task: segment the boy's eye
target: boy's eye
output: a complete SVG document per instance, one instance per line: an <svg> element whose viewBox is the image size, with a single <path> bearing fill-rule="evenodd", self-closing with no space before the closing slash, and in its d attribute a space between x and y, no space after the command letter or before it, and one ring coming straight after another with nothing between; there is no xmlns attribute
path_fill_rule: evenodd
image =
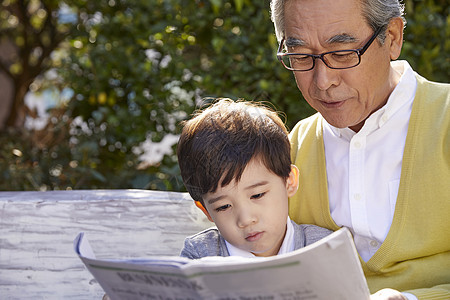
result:
<svg viewBox="0 0 450 300"><path fill-rule="evenodd" d="M230 207L232 206L228 204L225 205L223 205L215 209L217 212L224 211Z"/></svg>
<svg viewBox="0 0 450 300"><path fill-rule="evenodd" d="M264 196L265 194L265 192L263 193L256 194L251 196L251 199L258 199Z"/></svg>

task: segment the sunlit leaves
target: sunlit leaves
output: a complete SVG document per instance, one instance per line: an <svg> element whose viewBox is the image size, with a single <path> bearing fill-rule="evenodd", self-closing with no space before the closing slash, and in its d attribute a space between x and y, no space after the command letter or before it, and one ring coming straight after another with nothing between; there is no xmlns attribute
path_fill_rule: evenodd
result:
<svg viewBox="0 0 450 300"><path fill-rule="evenodd" d="M404 41L401 58L407 59L414 69L420 74L431 80L444 82L448 82L450 66L450 58L448 54L450 50L450 6L446 0L433 0L419 1L408 0L405 4L407 23L404 36Z"/></svg>
<svg viewBox="0 0 450 300"><path fill-rule="evenodd" d="M288 126L292 128L296 121L314 112L302 99L291 72L284 69L275 58L277 43L269 13L269 1L229 0L103 0L94 1L78 0L44 1L51 10L46 10L41 1L24 1L33 5L29 28L33 33L43 30L37 39L27 39L24 34L24 24L18 16L3 8L18 1L2 0L0 8L0 37L14 37L14 43L19 47L32 44L28 59L30 63L38 63L46 45L52 42L53 35L44 29L50 16L56 34L67 34L60 50L52 55L52 66L57 66L56 85L73 91L73 98L61 114L55 114L54 121L44 130L50 141L42 147L44 138L26 136L19 140L16 133L9 139L0 138L5 147L0 150L0 166L1 182L15 182L14 189L119 188L143 188L179 190L183 188L173 150L149 164L143 164L132 150L141 145L165 145L164 136L176 137L180 129L179 124L202 102L218 97L226 97L272 102L276 108L286 113ZM448 6L444 0L406 0L406 9L408 21L402 57L407 59L419 73L435 80L446 81L448 77L450 44ZM8 65L9 71L20 76L24 65L18 60ZM37 141L42 143L36 148Z"/></svg>

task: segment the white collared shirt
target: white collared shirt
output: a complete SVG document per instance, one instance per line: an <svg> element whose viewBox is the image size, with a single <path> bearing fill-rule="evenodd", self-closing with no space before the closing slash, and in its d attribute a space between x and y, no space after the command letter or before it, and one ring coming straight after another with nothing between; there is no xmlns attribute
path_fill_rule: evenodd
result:
<svg viewBox="0 0 450 300"><path fill-rule="evenodd" d="M294 231L293 226L289 217L288 215L287 222L287 228L285 236L282 244L278 253L278 255L288 253L294 250ZM253 253L240 249L232 245L226 241L226 245L230 256L251 257L256 257Z"/></svg>
<svg viewBox="0 0 450 300"><path fill-rule="evenodd" d="M323 125L326 162L330 208L331 216L337 225L347 227L352 231L357 249L363 260L368 261L384 242L392 222L399 186L403 153L412 106L417 84L414 72L406 61L391 62L395 70L402 74L399 82L391 94L386 104L367 119L361 130L357 133L348 128L340 129L332 126L325 121Z"/></svg>

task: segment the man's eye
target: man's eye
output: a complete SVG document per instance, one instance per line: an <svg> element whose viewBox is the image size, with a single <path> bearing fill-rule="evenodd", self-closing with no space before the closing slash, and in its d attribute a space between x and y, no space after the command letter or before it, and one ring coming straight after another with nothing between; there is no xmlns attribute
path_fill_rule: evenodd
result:
<svg viewBox="0 0 450 300"><path fill-rule="evenodd" d="M258 199L264 196L265 194L265 192L263 193L256 194L251 196L251 199Z"/></svg>
<svg viewBox="0 0 450 300"><path fill-rule="evenodd" d="M337 53L333 53L329 56L334 60L339 61L346 61L351 60L357 58L357 54L354 52L335 52Z"/></svg>
<svg viewBox="0 0 450 300"><path fill-rule="evenodd" d="M230 207L232 206L228 204L225 205L223 205L215 209L217 212L224 211Z"/></svg>

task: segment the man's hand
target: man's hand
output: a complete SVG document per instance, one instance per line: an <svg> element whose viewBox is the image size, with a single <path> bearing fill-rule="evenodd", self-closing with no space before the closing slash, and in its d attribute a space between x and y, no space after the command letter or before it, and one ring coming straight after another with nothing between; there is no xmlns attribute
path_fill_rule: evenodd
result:
<svg viewBox="0 0 450 300"><path fill-rule="evenodd" d="M379 291L371 295L370 300L408 300L403 294L396 290L387 288L385 289L379 290Z"/></svg>

